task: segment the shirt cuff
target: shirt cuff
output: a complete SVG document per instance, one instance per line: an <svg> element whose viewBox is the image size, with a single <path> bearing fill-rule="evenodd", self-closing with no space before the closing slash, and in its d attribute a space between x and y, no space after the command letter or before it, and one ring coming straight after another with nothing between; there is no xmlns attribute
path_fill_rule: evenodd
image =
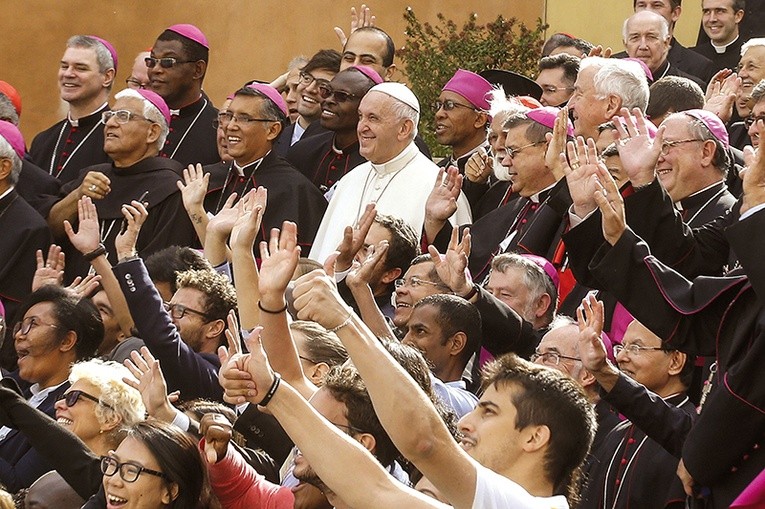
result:
<svg viewBox="0 0 765 509"><path fill-rule="evenodd" d="M230 262L225 261L219 265L214 267L214 269L216 272L225 276L231 281L233 281Z"/></svg>
<svg viewBox="0 0 765 509"><path fill-rule="evenodd" d="M190 427L190 418L184 413L176 410L175 416L172 422L172 424L184 431L188 431Z"/></svg>
<svg viewBox="0 0 765 509"><path fill-rule="evenodd" d="M765 203L752 207L740 216L739 221L743 220L751 216L757 212L761 210L765 209Z"/></svg>
<svg viewBox="0 0 765 509"><path fill-rule="evenodd" d="M335 281L339 283L339 282L343 281L350 272L352 269L352 267L349 267L349 268L343 271L337 272L335 274Z"/></svg>
<svg viewBox="0 0 765 509"><path fill-rule="evenodd" d="M576 227L590 217L597 209L597 208L589 213L584 217L579 216L575 213L572 205L569 209L568 213L570 226L572 228Z"/></svg>

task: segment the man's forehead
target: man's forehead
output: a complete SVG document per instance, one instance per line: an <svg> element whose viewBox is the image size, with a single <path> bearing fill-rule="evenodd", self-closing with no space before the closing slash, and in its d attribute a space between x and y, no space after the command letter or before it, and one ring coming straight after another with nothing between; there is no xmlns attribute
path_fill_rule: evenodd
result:
<svg viewBox="0 0 765 509"><path fill-rule="evenodd" d="M416 276L422 279L427 279L428 275L434 267L434 263L431 261L425 261L409 267L407 271L405 276L408 278L412 276Z"/></svg>
<svg viewBox="0 0 765 509"><path fill-rule="evenodd" d="M526 132L529 125L521 125L512 127L506 131L506 147L511 147L518 148L517 144L525 144L529 142Z"/></svg>
<svg viewBox="0 0 765 509"><path fill-rule="evenodd" d="M117 99L112 108L114 110L122 110L120 109L128 110L132 112L141 114L143 111L143 100L133 97L124 97Z"/></svg>
<svg viewBox="0 0 765 509"><path fill-rule="evenodd" d="M262 104L265 99L261 97L257 96L239 95L235 96L226 110L233 113L242 112L250 113L255 112L259 112Z"/></svg>
<svg viewBox="0 0 765 509"><path fill-rule="evenodd" d="M67 47L62 57L62 61L75 62L91 64L97 64L97 55L95 50L91 48L76 46Z"/></svg>
<svg viewBox="0 0 765 509"><path fill-rule="evenodd" d="M543 352L553 350L565 354L576 350L579 335L578 326L573 324L567 324L556 328L546 333L538 345L538 349Z"/></svg>
<svg viewBox="0 0 765 509"><path fill-rule="evenodd" d="M638 343L644 346L661 346L662 342L660 338L654 334L648 329L636 320L633 320L628 326L622 339L622 344L631 344Z"/></svg>
<svg viewBox="0 0 765 509"><path fill-rule="evenodd" d="M369 79L361 73L355 70L349 69L351 70L345 70L338 73L334 76L330 82L333 88L338 89L345 89L350 90L354 93L361 91L368 87L370 83Z"/></svg>
<svg viewBox="0 0 765 509"><path fill-rule="evenodd" d="M741 58L741 63L749 62L753 62L761 65L765 65L765 46L753 46L747 49L747 50Z"/></svg>
<svg viewBox="0 0 765 509"><path fill-rule="evenodd" d="M382 63L384 54L387 49L387 42L381 34L366 30L364 31L356 31L350 35L343 50L344 53L351 53L357 56L362 56L373 57Z"/></svg>
<svg viewBox="0 0 765 509"><path fill-rule="evenodd" d="M167 57L165 56L176 57L183 56L184 54L183 44L177 40L157 40L151 50L151 55L158 57Z"/></svg>

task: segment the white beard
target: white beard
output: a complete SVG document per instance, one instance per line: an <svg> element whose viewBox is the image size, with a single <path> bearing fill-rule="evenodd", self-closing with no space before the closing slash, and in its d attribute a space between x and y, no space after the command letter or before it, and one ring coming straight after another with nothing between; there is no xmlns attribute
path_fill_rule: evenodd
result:
<svg viewBox="0 0 765 509"><path fill-rule="evenodd" d="M493 156L491 160L492 160L493 170L493 174L496 179L500 181L510 181L511 179L508 172L508 169L500 164L501 159L497 156Z"/></svg>

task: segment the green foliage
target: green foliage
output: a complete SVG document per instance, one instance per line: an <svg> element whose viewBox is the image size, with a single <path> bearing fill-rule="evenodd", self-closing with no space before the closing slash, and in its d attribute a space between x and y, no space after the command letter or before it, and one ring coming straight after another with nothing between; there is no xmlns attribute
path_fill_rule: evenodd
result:
<svg viewBox="0 0 765 509"><path fill-rule="evenodd" d="M422 110L420 125L420 133L436 156L447 155L448 149L438 144L434 135L434 113L430 105L437 99L441 89L458 68L479 72L488 69L504 69L530 76L535 74L544 39L543 32L547 27L539 18L535 28L531 30L515 18L506 19L501 16L484 25L477 24L478 15L473 12L461 28L453 21L438 13L438 24L422 23L411 8L407 8L404 17L407 22L406 34L407 40L405 47L396 53L402 59L409 84L420 101Z"/></svg>

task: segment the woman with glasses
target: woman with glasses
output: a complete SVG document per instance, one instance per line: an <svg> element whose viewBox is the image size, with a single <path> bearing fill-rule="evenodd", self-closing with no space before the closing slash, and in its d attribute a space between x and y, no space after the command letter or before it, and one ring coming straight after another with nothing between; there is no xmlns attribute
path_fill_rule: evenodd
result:
<svg viewBox="0 0 765 509"><path fill-rule="evenodd" d="M51 417L54 413L54 404L69 387L68 379L70 366L79 360L92 357L103 336L103 325L96 307L87 299L79 299L63 288L52 286L44 286L30 295L20 308L19 315L23 317L14 327L12 336L18 357L18 382L25 387L24 395L28 400L28 405ZM0 480L11 492L27 487L51 467L39 449L34 449L27 436L18 429L13 429L3 415L2 424L7 425L0 429ZM14 380L3 383L15 386Z"/></svg>

